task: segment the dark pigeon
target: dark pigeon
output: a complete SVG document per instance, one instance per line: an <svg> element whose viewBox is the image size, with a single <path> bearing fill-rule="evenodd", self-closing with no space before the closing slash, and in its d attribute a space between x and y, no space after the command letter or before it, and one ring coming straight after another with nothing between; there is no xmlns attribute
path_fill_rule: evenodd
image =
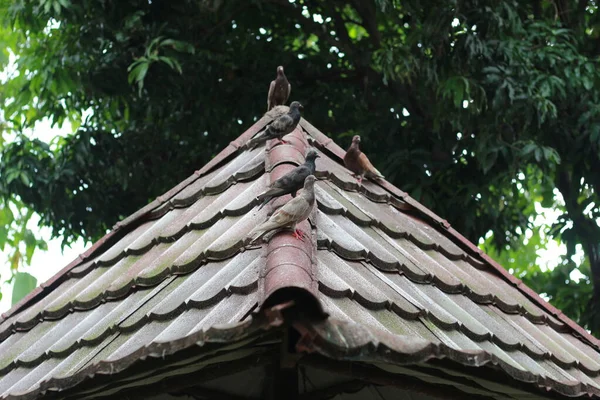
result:
<svg viewBox="0 0 600 400"><path fill-rule="evenodd" d="M251 139L247 144L247 146L250 150L262 144L271 139L278 139L282 142L281 138L294 130L298 124L301 118L301 111L303 107L299 102L295 101L290 104L288 113L282 115L275 119L266 129L263 134Z"/></svg>
<svg viewBox="0 0 600 400"><path fill-rule="evenodd" d="M265 192L258 196L257 199L262 202L258 209L259 210L267 204L271 199L285 195L290 194L295 197L298 190L302 188L306 177L310 175L314 175L316 167L315 160L320 157L316 150L312 149L307 152L306 158L304 163L289 172L272 183L270 188Z"/></svg>
<svg viewBox="0 0 600 400"><path fill-rule="evenodd" d="M277 77L270 84L267 101L268 106L267 111L271 110L274 107L280 105L284 105L287 101L291 92L291 85L288 81L285 75L283 66L278 66L277 71Z"/></svg>

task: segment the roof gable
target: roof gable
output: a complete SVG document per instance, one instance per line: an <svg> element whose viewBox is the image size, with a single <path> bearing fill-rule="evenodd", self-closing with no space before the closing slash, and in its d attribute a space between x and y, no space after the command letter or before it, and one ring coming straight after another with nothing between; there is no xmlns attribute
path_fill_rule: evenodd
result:
<svg viewBox="0 0 600 400"><path fill-rule="evenodd" d="M600 359L598 341L532 292L455 231L447 223L389 183L364 181L360 186L341 163L345 151L304 120L286 139L291 144L262 147L249 151L240 148L285 108L277 108L261 119L201 170L138 212L117 225L112 232L3 317L0 327L0 397L18 399L73 387L96 373L113 374L128 368L139 359L177 353L184 349L251 340L280 325L281 305L290 300L330 315L326 320L295 320L294 327L302 334L297 350L325 355L338 360L367 360L396 365L410 365L441 357L466 366L495 366L517 381L530 382L566 395L600 394ZM280 198L257 213L255 198L269 183L302 162L309 143L318 149L316 194L318 206L300 228L311 233L310 240L299 241L283 231L261 246L246 246L245 237L272 209L290 197Z"/></svg>

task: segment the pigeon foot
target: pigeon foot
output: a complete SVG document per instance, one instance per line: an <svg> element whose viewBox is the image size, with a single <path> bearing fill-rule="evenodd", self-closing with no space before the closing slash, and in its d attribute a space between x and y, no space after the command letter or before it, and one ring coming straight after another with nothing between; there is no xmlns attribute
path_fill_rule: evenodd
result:
<svg viewBox="0 0 600 400"><path fill-rule="evenodd" d="M303 240L306 236L304 232L298 229L295 229L293 234L296 239Z"/></svg>

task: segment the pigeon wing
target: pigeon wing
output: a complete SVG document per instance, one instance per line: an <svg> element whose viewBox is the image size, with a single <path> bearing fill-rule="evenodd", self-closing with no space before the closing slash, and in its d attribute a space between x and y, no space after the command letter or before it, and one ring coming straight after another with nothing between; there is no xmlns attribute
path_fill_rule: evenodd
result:
<svg viewBox="0 0 600 400"><path fill-rule="evenodd" d="M284 114L277 118L273 122L269 127L269 131L271 132L271 137L278 137L279 135L283 135L287 134L289 129L293 126L293 121L292 117L288 114Z"/></svg>
<svg viewBox="0 0 600 400"><path fill-rule="evenodd" d="M270 84L269 90L268 93L267 102L268 108L267 106L267 111L271 110L274 106L274 104L273 100L276 83L276 82L274 79Z"/></svg>
<svg viewBox="0 0 600 400"><path fill-rule="evenodd" d="M362 151L358 157L358 163L363 170L365 171L365 175L372 178L379 179L384 178L384 177L372 164L368 158Z"/></svg>
<svg viewBox="0 0 600 400"><path fill-rule="evenodd" d="M275 218L281 226L291 227L295 227L296 223L301 222L309 216L312 206L304 196L297 196L291 200L275 212L271 218L271 219Z"/></svg>
<svg viewBox="0 0 600 400"><path fill-rule="evenodd" d="M258 196L258 200L263 202L259 208L259 210L272 199L287 194L293 193L302 188L306 177L311 174L310 169L304 165L301 165L286 174L274 182L269 190Z"/></svg>
<svg viewBox="0 0 600 400"><path fill-rule="evenodd" d="M307 218L310 214L312 206L304 197L300 196L294 198L280 208L265 222L250 233L250 236L253 242L259 239L263 236L272 231L287 227L294 228L297 223Z"/></svg>
<svg viewBox="0 0 600 400"><path fill-rule="evenodd" d="M349 149L344 157L344 163L347 168L354 173L360 175L364 172L364 168L360 161L360 157L362 156L366 158L362 152L358 151L354 151L353 149ZM367 161L368 163L368 158Z"/></svg>

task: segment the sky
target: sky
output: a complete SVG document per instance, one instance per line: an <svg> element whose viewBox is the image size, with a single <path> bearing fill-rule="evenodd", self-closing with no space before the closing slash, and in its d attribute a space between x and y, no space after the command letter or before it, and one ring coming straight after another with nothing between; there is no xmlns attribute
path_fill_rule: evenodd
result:
<svg viewBox="0 0 600 400"><path fill-rule="evenodd" d="M39 216L35 215L28 226L36 235L47 241L48 247L48 251L43 251L38 249L34 252L31 265L18 270L22 272L28 272L37 278L38 282L38 286L53 276L91 245L84 246L83 240L79 239L70 248L66 247L63 252L61 249L61 238L57 238L50 240L51 234L50 228L42 227L38 227ZM3 282L11 275L6 251L0 253L0 291L2 294L2 299L0 299L0 313L9 309L11 305L12 293L12 286ZM28 134L46 142L50 142L56 136L63 136L69 134L72 130L70 124L66 124L61 128L51 127L50 122L46 120L36 125L35 129Z"/></svg>

